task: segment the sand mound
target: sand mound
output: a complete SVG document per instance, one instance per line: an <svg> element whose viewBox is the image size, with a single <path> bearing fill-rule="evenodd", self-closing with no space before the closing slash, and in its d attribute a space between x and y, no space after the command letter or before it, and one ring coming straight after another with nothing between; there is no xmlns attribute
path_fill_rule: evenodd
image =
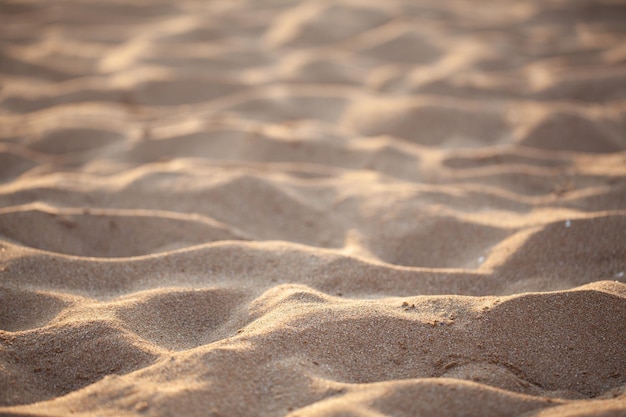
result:
<svg viewBox="0 0 626 417"><path fill-rule="evenodd" d="M56 2L0 0L0 416L120 415L259 416L618 416L626 414L626 204L625 7L612 1L504 2L326 0L209 2L137 1Z"/></svg>

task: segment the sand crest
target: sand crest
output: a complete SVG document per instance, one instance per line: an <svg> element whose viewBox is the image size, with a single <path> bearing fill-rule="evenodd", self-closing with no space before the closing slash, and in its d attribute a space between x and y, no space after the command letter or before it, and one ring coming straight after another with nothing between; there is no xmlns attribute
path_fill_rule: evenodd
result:
<svg viewBox="0 0 626 417"><path fill-rule="evenodd" d="M333 1L5 0L0 2L0 416L172 416L623 416L626 409L626 6L611 0L517 1Z"/></svg>

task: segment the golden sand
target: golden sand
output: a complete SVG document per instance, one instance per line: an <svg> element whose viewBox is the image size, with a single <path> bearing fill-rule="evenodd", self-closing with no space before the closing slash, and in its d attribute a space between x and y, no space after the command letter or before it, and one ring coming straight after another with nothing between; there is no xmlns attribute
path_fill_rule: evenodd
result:
<svg viewBox="0 0 626 417"><path fill-rule="evenodd" d="M15 416L531 416L626 416L626 20L626 6L621 1L354 0L328 1L4 0L0 2L0 415Z"/></svg>

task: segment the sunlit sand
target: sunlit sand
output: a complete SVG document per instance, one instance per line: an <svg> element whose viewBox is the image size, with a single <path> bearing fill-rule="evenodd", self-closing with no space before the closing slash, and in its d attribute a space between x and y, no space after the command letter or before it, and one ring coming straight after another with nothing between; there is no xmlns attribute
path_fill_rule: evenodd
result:
<svg viewBox="0 0 626 417"><path fill-rule="evenodd" d="M0 1L0 415L77 416L618 416L626 413L626 8L620 1L458 1L454 0L326 1L105 1Z"/></svg>

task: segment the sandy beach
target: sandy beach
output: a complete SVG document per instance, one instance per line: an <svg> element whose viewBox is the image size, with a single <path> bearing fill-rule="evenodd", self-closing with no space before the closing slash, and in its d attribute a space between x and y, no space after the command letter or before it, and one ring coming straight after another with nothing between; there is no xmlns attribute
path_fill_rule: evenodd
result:
<svg viewBox="0 0 626 417"><path fill-rule="evenodd" d="M626 416L626 4L618 0L388 0L289 1L285 0L0 0L0 416L268 416L390 416Z"/></svg>

